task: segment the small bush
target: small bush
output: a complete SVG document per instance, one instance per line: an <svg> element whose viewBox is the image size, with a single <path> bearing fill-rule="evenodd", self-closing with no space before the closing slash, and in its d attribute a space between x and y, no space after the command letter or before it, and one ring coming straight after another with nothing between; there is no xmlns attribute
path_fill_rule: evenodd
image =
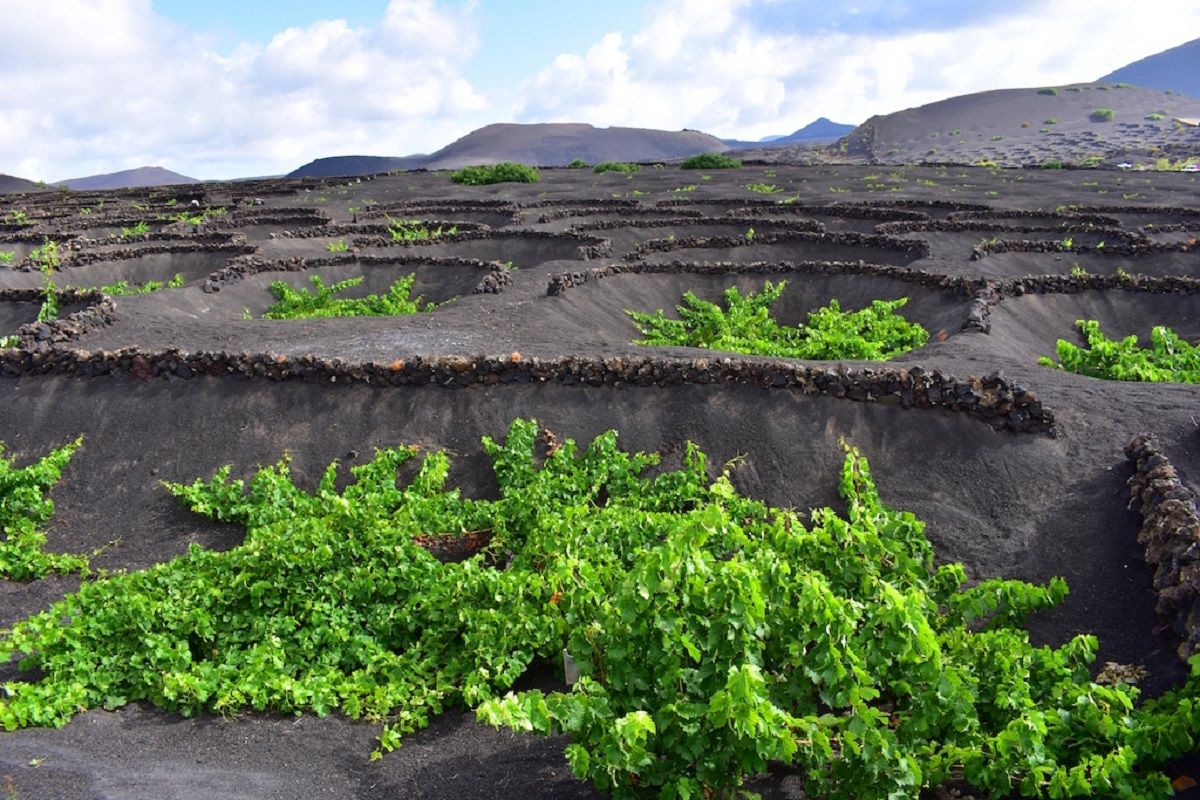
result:
<svg viewBox="0 0 1200 800"><path fill-rule="evenodd" d="M43 552L46 536L42 529L54 514L55 507L49 493L74 453L81 445L83 439L77 439L56 449L28 466L17 468L11 459L0 456L0 579L26 581L44 577L53 573L87 572L88 560L86 556ZM0 713L4 703L0 701ZM1 455L4 447L0 444Z"/></svg>
<svg viewBox="0 0 1200 800"><path fill-rule="evenodd" d="M503 162L491 165L477 165L465 167L454 172L451 176L451 180L456 183L469 186L484 185L507 182L530 183L537 183L540 179L540 174L536 168L515 162Z"/></svg>
<svg viewBox="0 0 1200 800"><path fill-rule="evenodd" d="M1146 115L1144 119L1150 121L1160 121L1165 119L1165 114L1156 112Z"/></svg>
<svg viewBox="0 0 1200 800"><path fill-rule="evenodd" d="M1166 326L1154 326L1151 331L1151 347L1139 348L1137 335L1133 335L1120 339L1109 339L1102 331L1098 320L1076 320L1086 342L1085 348L1060 338L1057 345L1058 364L1046 356L1038 360L1040 364L1098 378L1123 381L1200 383L1200 345L1192 345Z"/></svg>
<svg viewBox="0 0 1200 800"><path fill-rule="evenodd" d="M166 288L170 289L184 287L185 279L183 273L177 273L166 282L154 280L150 280L139 284L131 284L127 281L121 280L102 286L99 290L104 294L115 296L127 296L147 294Z"/></svg>
<svg viewBox="0 0 1200 800"><path fill-rule="evenodd" d="M588 162L579 158L575 158L565 166L570 169L581 169L585 168L589 166Z"/></svg>
<svg viewBox="0 0 1200 800"><path fill-rule="evenodd" d="M1054 125L1058 124L1057 117L1052 116L1045 119L1043 124L1050 125Z"/></svg>
<svg viewBox="0 0 1200 800"><path fill-rule="evenodd" d="M1091 113L1089 117L1092 121L1101 122L1110 122L1114 120L1115 116L1115 111L1110 108L1097 108Z"/></svg>
<svg viewBox="0 0 1200 800"><path fill-rule="evenodd" d="M742 163L738 160L720 153L701 153L685 159L680 166L684 169L718 169L739 168Z"/></svg>
<svg viewBox="0 0 1200 800"><path fill-rule="evenodd" d="M630 174L640 170L640 165L626 162L602 162L595 165L593 169L594 173L616 172Z"/></svg>
<svg viewBox="0 0 1200 800"><path fill-rule="evenodd" d="M412 298L411 291L416 275L412 274L396 280L385 295L370 295L360 298L339 298L334 295L361 284L364 278L360 276L335 283L327 286L318 275L310 276L313 291L302 288L296 289L281 281L272 282L270 288L277 300L263 315L264 319L301 319L314 318L406 315L434 310L436 304L423 302L420 296Z"/></svg>
<svg viewBox="0 0 1200 800"><path fill-rule="evenodd" d="M1051 159L1042 162L1039 166L1042 169L1055 169L1060 170L1064 168L1064 165L1062 161L1057 159Z"/></svg>
<svg viewBox="0 0 1200 800"><path fill-rule="evenodd" d="M767 281L760 292L743 295L736 286L724 292L725 308L686 292L677 310L680 319L669 319L660 309L652 314L635 311L626 311L644 337L634 342L639 345L686 346L757 355L825 360L850 358L884 360L922 346L928 341L928 333L924 328L895 312L907 302L907 297L889 301L876 301L857 311L842 311L837 300L808 314L808 321L795 326L782 325L770 316L770 306L780 297L787 283Z"/></svg>
<svg viewBox="0 0 1200 800"><path fill-rule="evenodd" d="M1046 88L1042 88L1037 91L1037 94L1041 95L1054 96L1058 96L1059 92L1058 88L1048 87Z"/></svg>
<svg viewBox="0 0 1200 800"><path fill-rule="evenodd" d="M757 193L770 194L782 192L782 188L774 184L758 183L744 185L746 186L743 187L749 191Z"/></svg>

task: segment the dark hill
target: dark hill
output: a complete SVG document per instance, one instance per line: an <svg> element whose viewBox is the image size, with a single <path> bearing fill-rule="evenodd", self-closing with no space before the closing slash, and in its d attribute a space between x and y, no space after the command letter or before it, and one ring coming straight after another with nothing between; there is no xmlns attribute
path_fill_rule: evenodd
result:
<svg viewBox="0 0 1200 800"><path fill-rule="evenodd" d="M1200 98L1200 38L1147 57L1120 68L1100 78L1099 82L1122 82L1164 91L1169 90Z"/></svg>
<svg viewBox="0 0 1200 800"><path fill-rule="evenodd" d="M1200 147L1200 129L1177 123L1175 119L1200 117L1200 101L1147 88L1109 84L1077 84L1069 86L997 90L959 96L923 106L872 118L837 143L838 152L876 163L970 163L986 161L1008 166L1035 165L1050 161L1077 163L1097 158L1104 162L1148 160L1161 156L1178 158L1191 157Z"/></svg>
<svg viewBox="0 0 1200 800"><path fill-rule="evenodd" d="M0 194L8 194L39 191L45 191L46 187L42 184L18 177L0 174Z"/></svg>
<svg viewBox="0 0 1200 800"><path fill-rule="evenodd" d="M157 166L148 166L140 168L59 181L55 185L77 190L99 190L200 183L198 179L185 176Z"/></svg>
<svg viewBox="0 0 1200 800"><path fill-rule="evenodd" d="M402 157L394 157L351 155L319 158L294 170L288 177L330 177L387 173L394 170L415 169L421 168L427 157L423 155Z"/></svg>
<svg viewBox="0 0 1200 800"><path fill-rule="evenodd" d="M852 132L856 126L834 122L825 117L821 117L789 135L765 137L757 142L738 140L722 140L730 147L736 149L750 149L784 147L795 145L834 141Z"/></svg>
<svg viewBox="0 0 1200 800"><path fill-rule="evenodd" d="M321 177L369 174L398 169L453 169L472 164L514 161L542 166L562 166L577 158L592 163L603 161L654 161L681 158L707 151L722 151L728 148L721 140L697 131L668 131L622 127L599 128L586 124L569 123L513 124L492 124L472 132L430 155L399 158L360 156L331 157L316 160L292 172L288 177Z"/></svg>

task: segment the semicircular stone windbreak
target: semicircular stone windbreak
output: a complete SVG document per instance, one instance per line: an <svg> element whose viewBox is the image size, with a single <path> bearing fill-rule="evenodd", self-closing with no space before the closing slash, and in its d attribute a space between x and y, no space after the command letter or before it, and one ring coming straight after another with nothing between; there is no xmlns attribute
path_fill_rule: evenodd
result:
<svg viewBox="0 0 1200 800"><path fill-rule="evenodd" d="M519 217L519 206L513 202L501 200L456 199L440 201L414 201L375 203L355 207L352 216L356 222L381 222L390 219L402 220L415 219L426 221L447 221L458 224L471 223L497 229L517 224Z"/></svg>
<svg viewBox="0 0 1200 800"><path fill-rule="evenodd" d="M987 283L885 266L831 262L796 264L767 263L714 265L676 262L669 264L638 264L612 265L552 276L538 317L556 331L554 336L576 347L611 352L661 352L661 348L646 348L632 343L641 336L628 311L651 313L662 310L672 319L686 292L724 307L723 293L733 287L744 295L761 292L767 282L787 284L769 312L780 325L793 326L807 321L809 313L837 301L843 311L856 311L876 301L908 300L895 312L926 329L929 344L941 343L961 332L980 330L987 322L974 323L981 296L989 290ZM911 351L916 358L923 350Z"/></svg>
<svg viewBox="0 0 1200 800"><path fill-rule="evenodd" d="M506 266L502 262L427 256L419 252L393 255L343 255L309 259L269 260L258 257L240 259L228 268L208 277L203 295L160 299L162 303L186 303L189 310L201 318L259 319L277 299L271 285L278 281L292 288L313 290L315 276L326 286L360 277L362 281L339 292L336 297L353 298L386 294L395 282L410 275L415 275L410 294L414 298L421 297L423 302L441 305L470 294L495 294L503 290L510 280Z"/></svg>
<svg viewBox="0 0 1200 800"><path fill-rule="evenodd" d="M559 205L548 207L527 207L521 213L522 225L535 229L561 230L601 223L617 225L629 221L634 221L688 218L698 218L706 216L702 210L694 208L646 206L630 201L631 205L603 205L599 203L588 205Z"/></svg>
<svg viewBox="0 0 1200 800"><path fill-rule="evenodd" d="M257 244L257 253L267 259L317 258L344 253L363 252L365 244L392 241L391 226L382 224L330 224L282 231ZM486 224L474 222L460 222L455 220L431 219L421 221L416 225L402 225L395 230L409 229L433 239L446 238L463 233L491 230Z"/></svg>
<svg viewBox="0 0 1200 800"><path fill-rule="evenodd" d="M48 276L58 287L97 288L120 282L133 286L152 281L164 283L181 279L184 285L201 281L213 272L226 266L237 256L254 252L252 247L231 242L173 241L100 251L86 250L60 250L58 268L47 275L27 265L27 270L8 274L0 273L0 286L31 287L41 285Z"/></svg>
<svg viewBox="0 0 1200 800"><path fill-rule="evenodd" d="M112 300L93 290L60 289L54 291L52 299L43 288L0 288L0 342L7 346L43 351L78 339L115 321L115 308ZM40 319L47 311L50 315L44 320Z"/></svg>
<svg viewBox="0 0 1200 800"><path fill-rule="evenodd" d="M849 202L836 204L844 208L866 208L904 210L922 213L932 219L949 219L952 215L970 212L989 212L993 210L991 206L984 204L950 200L903 198L902 199L874 200L863 202Z"/></svg>
<svg viewBox="0 0 1200 800"><path fill-rule="evenodd" d="M1098 234L1082 234L1080 240L1075 239L1076 234L1069 234L1058 240L997 238L984 241L972 253L972 265L982 277L1013 278L1037 275L1143 275L1155 277L1185 277L1200 278L1200 263L1196 255L1200 248L1195 238L1178 244L1144 240L1139 234L1127 234L1130 238L1115 241L1106 239L1093 243L1084 243L1082 237L1097 238Z"/></svg>
<svg viewBox="0 0 1200 800"><path fill-rule="evenodd" d="M606 238L611 244L613 256L623 258L637 255L640 245L655 240L675 241L680 239L711 238L737 240L744 238L753 239L759 236L793 232L824 233L824 226L817 221L804 219L787 220L753 217L737 218L723 217L685 217L650 219L612 219L572 225L568 230L575 233Z"/></svg>
<svg viewBox="0 0 1200 800"><path fill-rule="evenodd" d="M760 234L755 231L735 237L690 237L652 240L643 243L625 257L629 261L661 262L678 260L694 262L712 261L727 262L784 261L794 262L817 261L861 262L899 266L905 266L929 256L928 246L922 241L889 236L848 232L820 233L793 231Z"/></svg>
<svg viewBox="0 0 1200 800"><path fill-rule="evenodd" d="M235 208L203 222L199 227L206 231L219 232L236 231L255 243L265 241L285 231L326 225L331 221L324 212L316 208L294 207L280 208Z"/></svg>
<svg viewBox="0 0 1200 800"><path fill-rule="evenodd" d="M930 247L930 259L948 262L947 269L957 273L961 271L963 262L985 257L989 246L1006 241L1044 242L1053 252L1060 252L1065 248L1107 246L1108 242L1124 245L1145 244L1150 240L1137 231L1129 231L1113 225L1102 226L1065 217L1049 216L1035 220L1025 218L1003 219L962 219L888 222L877 226L878 233L925 241Z"/></svg>
<svg viewBox="0 0 1200 800"><path fill-rule="evenodd" d="M353 243L360 253L375 255L401 254L405 252L424 253L431 257L471 258L509 263L515 268L529 269L550 261L574 261L605 257L611 254L611 246L607 240L599 236L518 229L461 231L450 235L397 241L387 236L377 235L358 237Z"/></svg>
<svg viewBox="0 0 1200 800"><path fill-rule="evenodd" d="M735 206L729 208L725 215L737 218L751 216L780 219L805 219L818 222L823 225L825 230L832 232L846 231L869 234L885 232L882 226L890 222L921 222L930 220L929 215L921 211L903 209L839 204L814 204L777 202L770 205L756 205L751 207Z"/></svg>
<svg viewBox="0 0 1200 800"><path fill-rule="evenodd" d="M1071 280L1031 279L997 286L1003 299L990 310L991 335L988 339L989 350L1033 367L1042 356L1056 358L1057 342L1062 339L1084 347L1086 343L1075 323L1079 320L1097 320L1106 337L1113 339L1135 335L1142 347L1149 346L1151 328L1159 325L1166 326L1189 342L1200 341L1200 281L1184 279L1143 279L1134 284L1116 282L1110 278L1080 278Z"/></svg>
<svg viewBox="0 0 1200 800"><path fill-rule="evenodd" d="M1082 225L1088 224L1100 227L1119 227L1122 223L1114 216L1102 213L1094 209L1086 212L1080 211L1077 205L1050 210L1003 209L971 210L957 211L948 215L947 221L958 222L1004 222L1016 226L1027 225L1042 226L1069 222Z"/></svg>
<svg viewBox="0 0 1200 800"><path fill-rule="evenodd" d="M37 265L30 264L27 257L49 242L54 242L56 248L65 248L74 237L70 234L56 234L50 235L38 232L16 231L0 233L0 274L9 270L37 269Z"/></svg>

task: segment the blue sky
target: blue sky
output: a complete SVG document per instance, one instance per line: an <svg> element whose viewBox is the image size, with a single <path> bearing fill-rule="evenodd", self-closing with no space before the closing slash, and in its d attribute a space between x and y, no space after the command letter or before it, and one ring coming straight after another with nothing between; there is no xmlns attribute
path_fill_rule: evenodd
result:
<svg viewBox="0 0 1200 800"><path fill-rule="evenodd" d="M518 82L550 62L558 52L585 51L600 31L633 30L643 21L651 4L643 0L606 0L602 2L563 2L559 0L482 0L472 3L460 0L441 4L447 8L472 9L479 29L485 32L475 52L465 66L463 74L477 86L496 89ZM324 19L342 18L355 27L372 26L384 15L388 0L342 0L334 4L324 0L289 0L283 3L230 0L153 0L154 11L176 22L217 37L221 47L227 50L246 40L266 44L278 32L289 27L303 27Z"/></svg>
<svg viewBox="0 0 1200 800"><path fill-rule="evenodd" d="M1125 0L848 0L609 0L574 4L555 0L287 0L3 0L0 43L0 104L0 172L49 181L157 164L200 179L280 174L318 157L345 154L401 155L435 150L479 127L494 122L580 122L676 130L687 127L742 140L789 133L821 116L848 123L970 92L1091 80L1124 64L1200 36L1200 3L1172 0L1154 4L1153 14Z"/></svg>

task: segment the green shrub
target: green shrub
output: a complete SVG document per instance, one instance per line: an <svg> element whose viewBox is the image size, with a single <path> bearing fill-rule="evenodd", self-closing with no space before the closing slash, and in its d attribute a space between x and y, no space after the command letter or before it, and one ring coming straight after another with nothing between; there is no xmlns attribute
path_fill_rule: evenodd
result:
<svg viewBox="0 0 1200 800"><path fill-rule="evenodd" d="M433 310L436 306L431 303L422 305L422 297L410 298L415 273L396 280L385 295L370 295L360 298L338 298L333 295L363 283L363 276L345 280L326 286L319 275L310 276L313 291L304 288L296 289L281 281L272 282L270 288L277 301L262 315L266 319L286 319L406 315Z"/></svg>
<svg viewBox="0 0 1200 800"><path fill-rule="evenodd" d="M331 253L341 253L348 252L349 248L349 244L342 238L337 239L339 240L328 242L326 246L327 251Z"/></svg>
<svg viewBox="0 0 1200 800"><path fill-rule="evenodd" d="M0 265L9 266L13 264L15 259L15 251L0 251Z"/></svg>
<svg viewBox="0 0 1200 800"><path fill-rule="evenodd" d="M724 294L727 310L687 292L677 310L680 319L668 319L661 310L652 314L635 311L626 311L644 337L634 343L642 345L687 346L758 355L813 359L887 359L924 345L929 334L918 324L910 322L895 312L907 302L907 298L889 301L874 301L870 306L854 312L843 312L837 301L809 313L807 323L793 327L781 325L769 315L769 307L780 297L786 286L785 280L776 284L767 281L762 291L743 296L737 287L730 287Z"/></svg>
<svg viewBox="0 0 1200 800"><path fill-rule="evenodd" d="M623 162L602 162L595 165L592 171L596 173L615 172L630 174L640 170L640 166L638 164Z"/></svg>
<svg viewBox="0 0 1200 800"><path fill-rule="evenodd" d="M1097 320L1077 320L1076 324L1085 338L1085 348L1061 338L1057 343L1058 364L1048 357L1039 358L1039 363L1084 375L1112 380L1200 384L1200 343L1190 344L1164 325L1151 328L1151 347L1139 348L1136 334L1116 341L1105 336Z"/></svg>
<svg viewBox="0 0 1200 800"><path fill-rule="evenodd" d="M130 238L144 236L150 232L150 227L146 221L140 221L131 227L122 227L121 232L121 238Z"/></svg>
<svg viewBox="0 0 1200 800"><path fill-rule="evenodd" d="M0 444L0 579L24 581L41 578L50 574L87 571L88 560L85 556L42 552L47 539L41 529L54 514L54 502L49 496L50 489L60 478L63 470L81 444L81 438L54 450L34 463L22 468L14 468L12 461L2 456L3 448ZM0 692L0 728L5 728L3 696ZM9 660L2 654L4 642L0 641L0 665Z"/></svg>
<svg viewBox="0 0 1200 800"><path fill-rule="evenodd" d="M392 241L403 242L433 240L454 236L458 233L456 225L451 225L448 229L441 225L431 230L426 223L420 220L397 220L389 217L387 229Z"/></svg>
<svg viewBox="0 0 1200 800"><path fill-rule="evenodd" d="M181 288L185 282L183 273L177 273L166 282L153 280L149 280L140 284L131 284L123 280L99 287L99 292L113 296L122 296L148 294L166 288Z"/></svg>
<svg viewBox="0 0 1200 800"><path fill-rule="evenodd" d="M540 181L540 174L536 168L515 162L503 162L491 165L478 165L464 167L452 173L451 180L456 183L464 185L487 185L505 182L534 183Z"/></svg>
<svg viewBox="0 0 1200 800"><path fill-rule="evenodd" d="M574 159L566 165L566 168L573 169L581 169L585 168L589 166L588 162L580 158Z"/></svg>
<svg viewBox="0 0 1200 800"><path fill-rule="evenodd" d="M1060 646L1035 646L1022 626L1025 615L1054 606L1068 591L1060 578L1042 586L994 577L969 586L962 564L938 564L921 520L884 504L865 458L848 446L838 483L846 510L778 508L740 494L726 474L713 479L701 450L689 444L681 467L646 477L657 455L622 451L610 430L582 449L525 420L515 420L503 441L483 440L500 492L497 500L473 500L446 486L451 461L444 451L425 455L408 484L398 485L397 470L419 456L416 446L379 450L341 491L335 462L311 492L296 487L285 460L243 483L223 467L208 481L165 486L186 507L213 520L245 527L244 542L223 552L194 546L171 562L93 582L0 633L0 664L24 655L37 672L7 681L0 696L0 726L62 725L82 710L145 701L186 715L260 710L387 719L379 747L386 751L452 703L476 706L483 721L527 731L570 734L566 757L574 773L617 798L727 798L773 761L797 770L810 797L910 800L948 780L964 780L991 795L1169 797L1169 780L1155 769L1197 743L1199 662L1185 687L1139 705L1137 688L1090 681L1097 640L1081 635ZM535 660L559 659L565 646L582 673L572 692L504 694ZM416 543L421 537L491 531L491 551L460 563L440 563Z"/></svg>
<svg viewBox="0 0 1200 800"><path fill-rule="evenodd" d="M1164 113L1154 112L1149 114L1144 117L1145 120L1154 121L1160 121L1166 118Z"/></svg>
<svg viewBox="0 0 1200 800"><path fill-rule="evenodd" d="M1053 116L1045 119L1043 124L1050 125L1054 125L1058 124L1058 118Z"/></svg>
<svg viewBox="0 0 1200 800"><path fill-rule="evenodd" d="M1059 94L1059 89L1051 87L1042 88L1037 91L1037 94L1041 95L1056 96Z"/></svg>
<svg viewBox="0 0 1200 800"><path fill-rule="evenodd" d="M1092 121L1101 122L1112 122L1115 118L1115 111L1110 108L1097 108L1088 116Z"/></svg>
<svg viewBox="0 0 1200 800"><path fill-rule="evenodd" d="M769 194L778 193L783 191L782 187L773 184L757 183L753 183L743 186L746 190L757 193Z"/></svg>
<svg viewBox="0 0 1200 800"><path fill-rule="evenodd" d="M1064 165L1062 161L1057 159L1049 159L1040 163L1039 167L1042 169L1055 169L1060 170L1064 168Z"/></svg>
<svg viewBox="0 0 1200 800"><path fill-rule="evenodd" d="M742 165L739 160L720 153L701 153L685 159L680 166L684 169L717 169L738 168Z"/></svg>

